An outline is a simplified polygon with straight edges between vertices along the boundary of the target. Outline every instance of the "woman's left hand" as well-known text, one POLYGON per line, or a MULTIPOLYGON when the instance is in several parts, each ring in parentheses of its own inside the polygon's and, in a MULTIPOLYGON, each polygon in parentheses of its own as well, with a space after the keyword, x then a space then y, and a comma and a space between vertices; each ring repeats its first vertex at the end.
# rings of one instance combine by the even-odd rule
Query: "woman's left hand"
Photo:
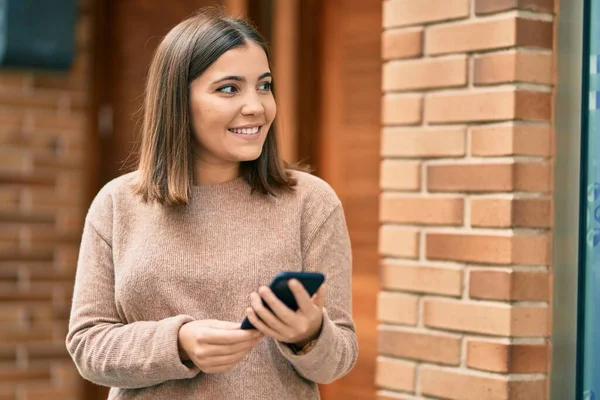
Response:
POLYGON ((318 337, 320 333, 323 319, 323 309, 325 301, 325 285, 322 285, 312 298, 299 281, 292 279, 288 285, 294 296, 299 307, 297 311, 293 311, 280 301, 268 287, 261 287, 258 292, 251 293, 251 306, 247 310, 248 320, 263 334, 268 335, 281 342, 298 346, 303 346, 318 337), (265 307, 261 301, 261 297, 268 304, 272 311, 265 307))

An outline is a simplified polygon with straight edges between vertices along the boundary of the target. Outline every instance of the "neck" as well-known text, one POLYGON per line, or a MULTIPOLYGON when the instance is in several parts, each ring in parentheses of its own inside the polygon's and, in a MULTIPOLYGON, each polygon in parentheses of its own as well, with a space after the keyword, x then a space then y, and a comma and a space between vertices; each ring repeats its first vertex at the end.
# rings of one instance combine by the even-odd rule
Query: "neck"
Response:
POLYGON ((220 164, 208 163, 201 160, 196 160, 194 168, 194 185, 210 185, 222 183, 233 180, 239 177, 239 163, 225 164, 220 164))

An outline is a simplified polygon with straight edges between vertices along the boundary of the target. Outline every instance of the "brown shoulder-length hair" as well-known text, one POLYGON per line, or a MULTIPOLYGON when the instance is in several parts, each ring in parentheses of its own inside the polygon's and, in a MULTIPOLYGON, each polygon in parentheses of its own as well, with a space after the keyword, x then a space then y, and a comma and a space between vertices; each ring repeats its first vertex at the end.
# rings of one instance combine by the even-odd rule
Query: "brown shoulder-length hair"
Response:
MULTIPOLYGON (((265 40, 249 22, 241 19, 230 18, 213 9, 205 9, 175 26, 163 39, 156 51, 148 73, 143 110, 143 120, 138 168, 138 180, 133 190, 146 202, 157 202, 163 205, 171 206, 188 204, 194 182, 194 148, 195 144, 189 100, 190 84, 223 54, 231 49, 244 46, 251 41, 261 46, 270 60, 268 47, 265 40)), ((255 160, 241 163, 240 170, 241 175, 254 191, 275 196, 278 189, 290 190, 297 184, 279 154, 276 134, 272 123, 259 157, 255 160)))

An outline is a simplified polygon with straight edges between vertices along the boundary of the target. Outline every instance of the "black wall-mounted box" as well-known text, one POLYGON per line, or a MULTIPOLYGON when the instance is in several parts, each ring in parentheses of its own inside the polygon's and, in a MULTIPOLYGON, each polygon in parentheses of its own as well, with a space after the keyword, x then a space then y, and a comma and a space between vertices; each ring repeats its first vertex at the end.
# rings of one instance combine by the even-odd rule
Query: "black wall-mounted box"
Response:
POLYGON ((60 70, 66 70, 70 68, 74 56, 75 46, 75 27, 77 8, 76 0, 0 0, 0 67, 60 70))

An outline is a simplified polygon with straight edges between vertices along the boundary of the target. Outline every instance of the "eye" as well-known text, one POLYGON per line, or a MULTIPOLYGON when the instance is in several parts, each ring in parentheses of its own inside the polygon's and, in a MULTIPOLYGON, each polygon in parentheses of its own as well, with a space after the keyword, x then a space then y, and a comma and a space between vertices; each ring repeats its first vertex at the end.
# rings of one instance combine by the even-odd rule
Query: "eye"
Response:
POLYGON ((263 82, 259 87, 260 90, 269 91, 270 91, 272 87, 272 83, 270 82, 263 82))
POLYGON ((235 93, 239 90, 233 85, 227 85, 219 88, 216 90, 220 92, 230 94, 235 93))

